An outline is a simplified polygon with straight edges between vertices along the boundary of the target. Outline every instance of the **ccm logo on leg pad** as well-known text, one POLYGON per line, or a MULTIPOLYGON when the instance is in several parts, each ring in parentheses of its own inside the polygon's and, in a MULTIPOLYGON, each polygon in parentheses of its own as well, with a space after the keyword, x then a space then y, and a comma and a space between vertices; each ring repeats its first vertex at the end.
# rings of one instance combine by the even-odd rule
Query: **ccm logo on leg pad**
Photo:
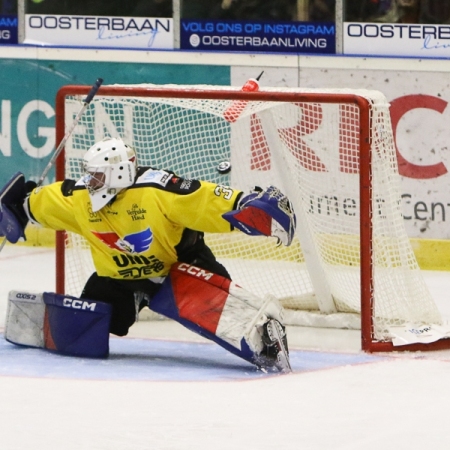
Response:
POLYGON ((189 273, 191 275, 207 280, 211 279, 214 275, 213 273, 189 264, 185 263, 181 263, 176 266, 177 270, 189 273))
POLYGON ((90 302, 82 300, 68 298, 64 298, 63 301, 63 306, 66 307, 75 309, 86 310, 95 311, 95 309, 97 305, 95 302, 90 302))

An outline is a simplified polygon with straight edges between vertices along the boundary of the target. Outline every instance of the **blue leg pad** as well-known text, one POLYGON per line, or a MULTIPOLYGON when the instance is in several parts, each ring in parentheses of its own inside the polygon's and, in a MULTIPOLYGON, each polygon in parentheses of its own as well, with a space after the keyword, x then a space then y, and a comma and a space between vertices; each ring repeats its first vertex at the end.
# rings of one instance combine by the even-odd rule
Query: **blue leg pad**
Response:
POLYGON ((46 307, 44 322, 44 338, 45 348, 64 354, 74 356, 104 358, 109 355, 109 329, 112 307, 105 303, 45 292, 43 296, 46 307))

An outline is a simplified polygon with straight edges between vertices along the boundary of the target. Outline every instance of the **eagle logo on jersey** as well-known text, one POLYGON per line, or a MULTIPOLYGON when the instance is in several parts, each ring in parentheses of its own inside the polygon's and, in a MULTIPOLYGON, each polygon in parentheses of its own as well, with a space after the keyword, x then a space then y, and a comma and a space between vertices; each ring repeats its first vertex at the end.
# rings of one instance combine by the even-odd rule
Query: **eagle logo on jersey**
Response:
POLYGON ((128 235, 122 238, 114 232, 101 232, 91 231, 95 236, 112 249, 127 253, 143 253, 148 250, 153 240, 153 234, 149 227, 148 229, 132 234, 128 235))

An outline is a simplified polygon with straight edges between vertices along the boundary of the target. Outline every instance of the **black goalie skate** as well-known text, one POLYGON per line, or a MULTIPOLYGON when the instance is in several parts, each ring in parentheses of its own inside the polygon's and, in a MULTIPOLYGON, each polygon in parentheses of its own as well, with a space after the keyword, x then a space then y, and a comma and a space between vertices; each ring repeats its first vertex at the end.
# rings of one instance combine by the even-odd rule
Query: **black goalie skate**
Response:
POLYGON ((262 370, 266 371, 276 369, 283 373, 293 372, 289 360, 289 354, 286 335, 285 328, 281 323, 274 319, 269 319, 263 326, 263 336, 262 336, 265 347, 257 359, 256 363, 262 370))

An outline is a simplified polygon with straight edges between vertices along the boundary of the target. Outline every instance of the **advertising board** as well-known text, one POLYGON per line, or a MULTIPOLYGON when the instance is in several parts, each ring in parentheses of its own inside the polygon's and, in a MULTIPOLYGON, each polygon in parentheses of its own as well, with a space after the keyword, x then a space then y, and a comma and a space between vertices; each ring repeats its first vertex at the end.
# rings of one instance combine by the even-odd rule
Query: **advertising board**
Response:
POLYGON ((37 15, 25 14, 25 44, 96 47, 111 48, 171 49, 174 47, 173 18, 118 17, 63 15, 37 15))
POLYGON ((13 15, 0 15, 0 44, 18 44, 18 20, 17 16, 13 15))
POLYGON ((181 48, 193 50, 267 52, 302 53, 331 54, 335 52, 335 23, 289 22, 269 22, 201 20, 190 20, 182 19, 180 31, 181 48))
POLYGON ((412 57, 445 58, 450 56, 450 25, 430 24, 384 23, 344 23, 344 34, 343 38, 344 54, 349 55, 370 55, 412 57))

